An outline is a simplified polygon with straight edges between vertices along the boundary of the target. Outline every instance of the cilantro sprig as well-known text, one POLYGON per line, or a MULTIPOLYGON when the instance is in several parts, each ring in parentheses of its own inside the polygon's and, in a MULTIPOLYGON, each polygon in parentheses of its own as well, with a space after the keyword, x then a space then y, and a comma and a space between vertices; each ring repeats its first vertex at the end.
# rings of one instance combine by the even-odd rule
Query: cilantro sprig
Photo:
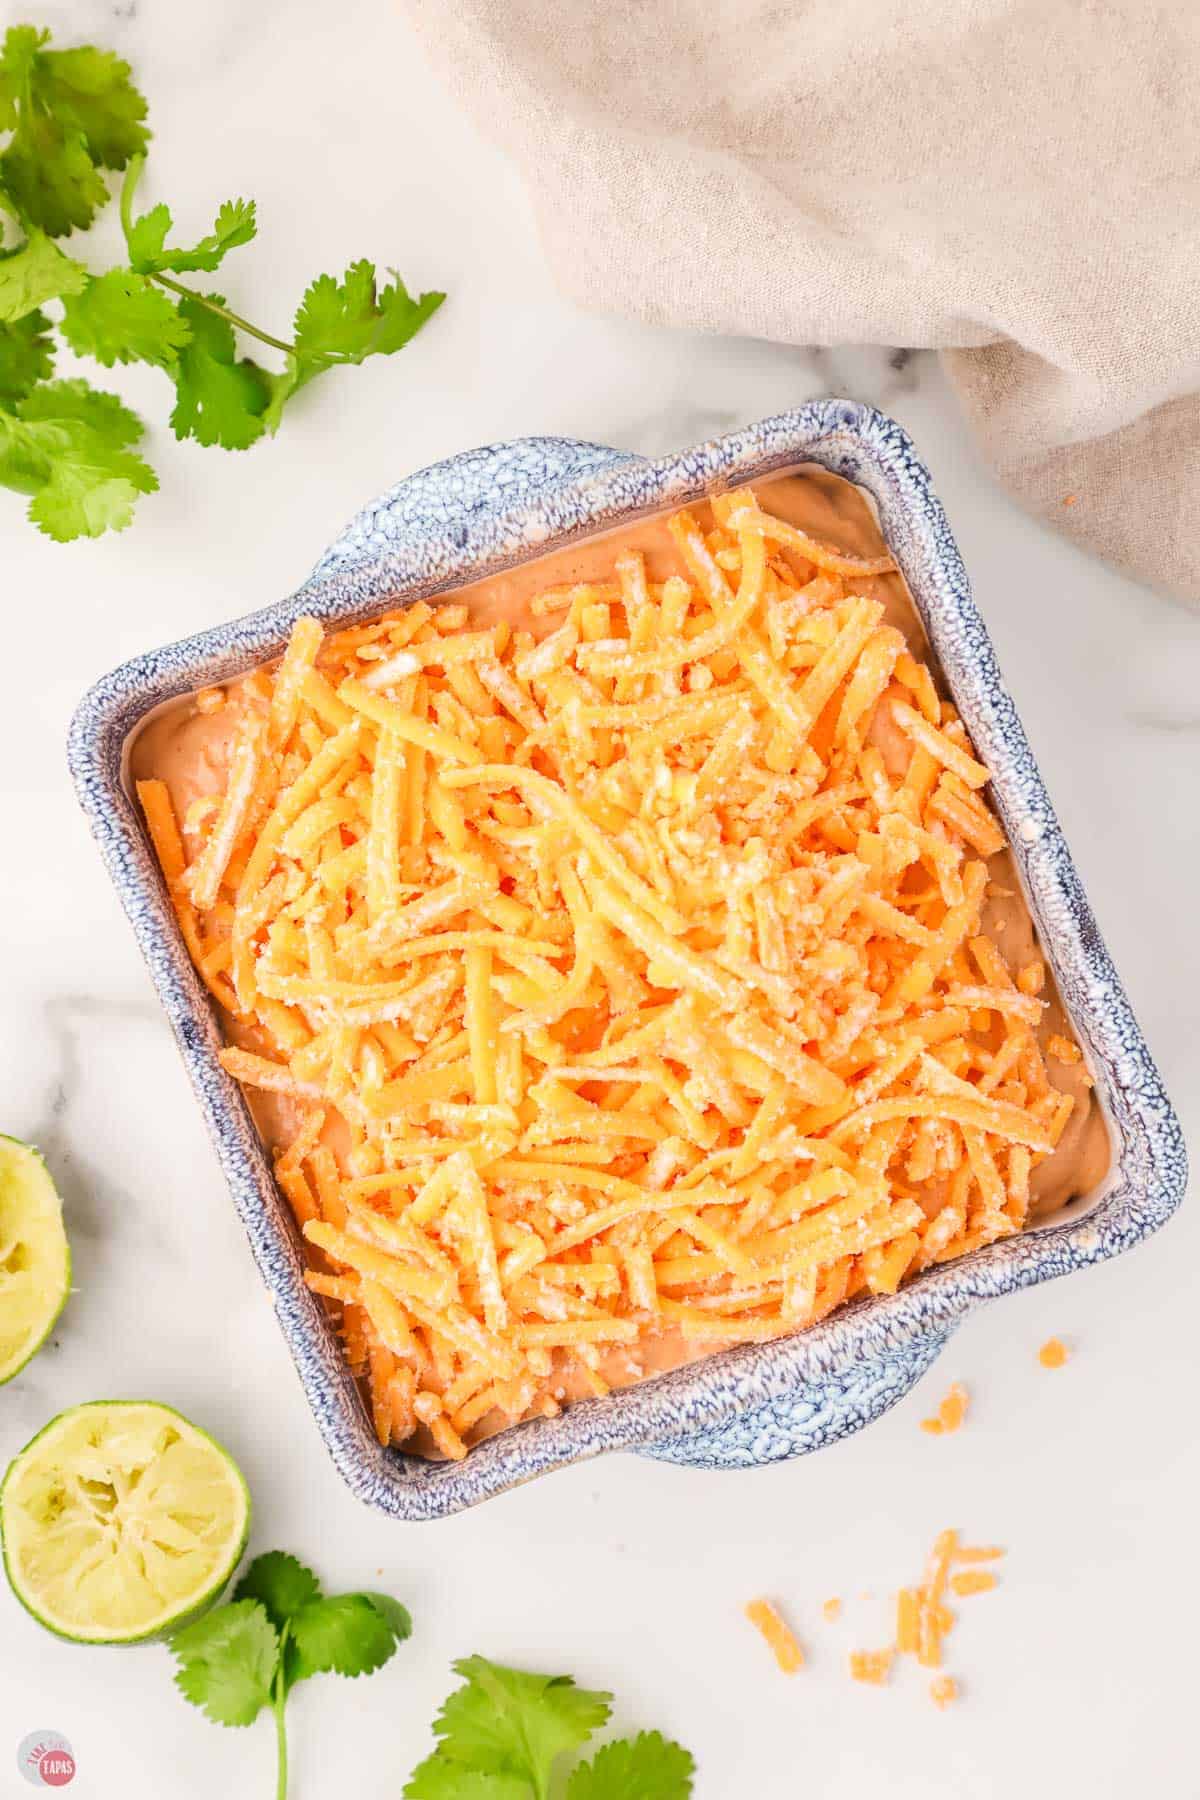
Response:
MULTIPOLYGON (((249 1726, 267 1708, 274 1714, 277 1745, 277 1800, 285 1800, 288 1778, 286 1701, 296 1684, 318 1673, 333 1672, 352 1678, 377 1671, 412 1632, 408 1611, 388 1595, 364 1592, 325 1596, 314 1573, 286 1552, 269 1552, 254 1559, 239 1580, 232 1600, 176 1632, 169 1643, 178 1665, 175 1681, 183 1695, 216 1722, 235 1727, 249 1726)), ((584 1800, 604 1800, 601 1792, 584 1800)))
POLYGON ((176 438, 242 451, 277 431, 288 403, 327 370, 403 349, 443 302, 441 291, 412 296, 394 270, 382 287, 370 261, 354 261, 341 277, 320 274, 308 286, 295 312, 290 339, 277 336, 233 311, 225 296, 179 278, 212 273, 257 235, 255 203, 239 197, 220 204, 211 229, 192 244, 173 244, 174 218, 166 202, 135 211, 148 143, 147 107, 124 60, 94 47, 51 50, 49 32, 22 24, 8 29, 0 51, 0 482, 29 497, 29 518, 59 541, 125 528, 138 497, 157 488, 157 479, 137 449, 143 424, 114 397, 81 381, 54 382, 54 330, 72 351, 109 367, 141 361, 159 368, 175 390, 170 426, 176 438), (127 261, 98 271, 53 241, 89 227, 110 197, 107 174, 124 170, 119 205, 127 261), (240 352, 243 337, 275 353, 267 366, 240 352))
MULTIPOLYGON (((564 1758, 580 1750, 611 1715, 612 1694, 579 1688, 571 1677, 536 1675, 499 1665, 473 1655, 453 1664, 464 1683, 449 1696, 433 1725, 439 1747, 415 1769, 403 1791, 406 1800, 547 1800, 562 1771, 564 1758)), ((695 1767, 691 1753, 656 1732, 645 1732, 604 1745, 589 1761, 576 1763, 566 1781, 565 1800, 689 1800, 695 1767)))
MULTIPOLYGON (((528 1673, 474 1655, 452 1665, 463 1683, 448 1696, 433 1724, 438 1748, 415 1768, 403 1790, 404 1800, 549 1800, 552 1793, 566 1800, 691 1800, 695 1764, 688 1750, 653 1730, 606 1743, 585 1762, 577 1754, 610 1719, 613 1695, 579 1687, 571 1677, 528 1673)), ((325 1596, 314 1573, 289 1554, 270 1551, 249 1564, 229 1601, 173 1634, 169 1644, 178 1664, 175 1680, 182 1694, 217 1723, 246 1727, 268 1709, 274 1716, 277 1744, 277 1800, 286 1800, 288 1777, 286 1701, 295 1684, 323 1671, 356 1677, 379 1669, 412 1632, 408 1611, 388 1595, 370 1592, 325 1596)))

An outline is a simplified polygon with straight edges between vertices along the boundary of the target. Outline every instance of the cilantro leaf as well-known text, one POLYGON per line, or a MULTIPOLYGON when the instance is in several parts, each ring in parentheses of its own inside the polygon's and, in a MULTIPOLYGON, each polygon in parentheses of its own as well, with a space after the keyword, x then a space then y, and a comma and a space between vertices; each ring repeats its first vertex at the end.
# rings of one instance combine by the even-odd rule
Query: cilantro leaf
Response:
POLYGON ((397 1646, 398 1636, 374 1602, 364 1594, 347 1594, 314 1600, 300 1609, 290 1620, 286 1660, 286 1674, 289 1687, 319 1672, 333 1671, 349 1678, 372 1672, 389 1660, 397 1646))
MULTIPOLYGON (((262 436, 271 387, 268 375, 252 359, 237 359, 234 332, 227 320, 207 309, 200 299, 186 299, 179 302, 179 315, 189 334, 189 341, 180 354, 174 375, 178 400, 169 420, 177 439, 194 438, 201 444, 235 450, 247 448, 262 436)), ((225 304, 220 296, 207 296, 219 305, 225 304)))
POLYGON ((173 1635, 169 1645, 179 1664, 175 1679, 183 1695, 217 1723, 234 1726, 248 1726, 271 1701, 279 1650, 279 1638, 262 1605, 247 1599, 222 1606, 173 1635))
POLYGON ((42 312, 33 310, 12 324, 0 324, 0 406, 22 398, 39 382, 49 377, 53 369, 53 350, 49 334, 50 322, 42 312))
POLYGON ((9 26, 0 49, 0 130, 12 130, 18 119, 18 100, 27 90, 37 53, 49 41, 50 31, 26 25, 9 26))
POLYGON ((112 396, 97 392, 81 381, 43 382, 8 412, 0 411, 0 483, 30 496, 29 517, 45 533, 60 542, 122 528, 129 524, 138 495, 156 490, 157 478, 143 459, 128 447, 141 436, 141 423, 112 396))
POLYGON ((688 1751, 655 1731, 610 1743, 599 1750, 592 1760, 575 1768, 566 1790, 566 1800, 689 1800, 696 1764, 688 1751))
POLYGON ((443 292, 428 292, 414 300, 394 270, 392 284, 378 292, 374 264, 362 259, 348 268, 340 284, 332 275, 321 275, 309 285, 295 316, 293 348, 284 375, 275 378, 273 395, 266 419, 267 430, 276 431, 286 402, 312 379, 338 364, 361 364, 369 355, 394 353, 408 343, 446 299, 443 292))
POLYGON ((129 65, 113 54, 86 46, 58 52, 45 49, 50 34, 21 25, 7 31, 0 60, 0 128, 13 130, 13 138, 0 160, 0 179, 27 222, 55 237, 90 224, 109 196, 99 168, 120 168, 148 143, 145 100, 131 82, 129 65))
POLYGON ((362 1597, 368 1600, 381 1615, 395 1637, 397 1643, 407 1640, 412 1634, 412 1621, 408 1609, 389 1595, 368 1591, 362 1597))
POLYGON ((59 51, 41 51, 35 58, 32 75, 32 99, 81 135, 94 162, 104 168, 122 170, 131 156, 146 150, 150 135, 143 122, 147 113, 147 101, 132 83, 130 65, 113 53, 86 46, 59 51))
POLYGON ((29 502, 28 517, 43 533, 58 542, 69 542, 82 537, 96 538, 109 531, 121 531, 131 524, 138 497, 158 488, 157 478, 141 457, 107 451, 92 438, 81 435, 79 443, 55 462, 49 480, 29 502))
POLYGON ((609 1717, 612 1695, 578 1688, 571 1678, 531 1674, 497 1665, 478 1655, 454 1663, 455 1672, 462 1676, 465 1684, 449 1696, 433 1726, 445 1755, 480 1771, 526 1776, 538 1800, 545 1800, 553 1764, 559 1755, 582 1745, 609 1717))
POLYGON ((32 497, 49 482, 54 453, 62 447, 62 441, 47 433, 40 433, 24 425, 17 413, 0 410, 0 484, 32 497))
POLYGON ((115 448, 124 448, 139 441, 143 433, 141 421, 115 395, 93 388, 83 379, 64 379, 37 387, 20 406, 19 414, 26 421, 72 421, 90 427, 115 448))
POLYGON ((224 202, 218 210, 212 232, 202 238, 190 249, 166 248, 166 238, 173 222, 169 207, 161 202, 132 222, 126 235, 130 261, 135 270, 147 274, 159 271, 214 271, 231 249, 248 243, 256 234, 255 202, 238 199, 224 202))
POLYGON ((0 256, 0 321, 17 321, 49 299, 79 294, 88 280, 87 270, 79 262, 67 257, 41 230, 31 229, 24 244, 0 256))
POLYGON ((58 447, 50 463, 49 476, 30 499, 28 518, 51 538, 62 543, 81 537, 97 537, 109 530, 123 530, 131 521, 138 496, 157 489, 157 479, 141 457, 112 449, 87 430, 76 430, 58 447))
POLYGON ((526 1776, 470 1769, 438 1751, 415 1768, 403 1790, 404 1800, 534 1800, 534 1790, 526 1776))
POLYGON ((306 291, 294 321, 294 349, 301 368, 316 373, 338 362, 359 364, 370 354, 389 354, 404 346, 441 304, 446 295, 434 292, 413 300, 399 276, 393 272, 393 284, 377 294, 375 267, 367 260, 352 263, 340 284, 330 275, 319 276, 306 291))
POLYGON ((130 222, 125 229, 125 234, 130 266, 138 273, 147 274, 165 266, 161 260, 167 233, 173 223, 170 208, 161 202, 130 222))
POLYGON ((144 277, 131 270, 118 268, 88 280, 83 290, 64 299, 63 336, 77 354, 90 355, 107 367, 119 362, 145 361, 173 370, 192 333, 176 304, 144 277))
POLYGON ((87 228, 108 198, 108 189, 90 158, 82 138, 67 133, 56 119, 44 114, 30 114, 25 109, 13 137, 0 159, 0 183, 7 191, 24 220, 54 236, 61 236, 76 228, 87 228))
POLYGON ((234 1590, 234 1601, 250 1598, 259 1602, 276 1628, 280 1628, 294 1615, 310 1602, 321 1598, 321 1587, 315 1575, 295 1557, 286 1553, 275 1551, 259 1555, 252 1561, 239 1580, 234 1590))
MULTIPOLYGON (((554 1772, 560 1756, 578 1749, 609 1716, 611 1695, 577 1688, 570 1678, 535 1675, 504 1668, 476 1655, 453 1665, 465 1684, 450 1695, 433 1726, 440 1744, 413 1772, 404 1789, 405 1800, 546 1800, 551 1790, 561 1792, 554 1772)), ((565 1789, 565 1800, 690 1800, 695 1765, 689 1752, 655 1731, 611 1743, 574 1769, 565 1789)))

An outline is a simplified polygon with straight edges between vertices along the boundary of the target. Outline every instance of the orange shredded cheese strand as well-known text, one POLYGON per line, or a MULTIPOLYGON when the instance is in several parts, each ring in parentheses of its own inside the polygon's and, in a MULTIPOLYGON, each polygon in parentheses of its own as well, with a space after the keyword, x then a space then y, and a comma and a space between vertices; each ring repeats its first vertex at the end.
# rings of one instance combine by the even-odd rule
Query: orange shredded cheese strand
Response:
MULTIPOLYGON (((859 1291, 889 1295, 914 1273, 1015 1230, 1024 1220, 1031 1175, 1065 1129, 1071 1101, 1055 1091, 1036 1043, 1043 975, 1013 974, 981 925, 988 857, 1004 840, 981 794, 987 776, 919 654, 890 623, 870 582, 894 569, 891 557, 848 557, 773 517, 745 490, 668 521, 675 572, 652 580, 640 554, 615 549, 611 578, 545 591, 519 620, 481 627, 467 606, 415 605, 329 636, 303 617, 279 663, 216 692, 228 777, 182 838, 163 782, 140 782, 138 795, 189 953, 238 1028, 222 1065, 290 1115, 278 1172, 332 1300, 344 1295, 342 1333, 380 1435, 454 1458, 499 1416, 545 1413, 639 1375, 643 1336, 666 1329, 689 1356, 801 1329, 859 1291)), ((928 1649, 939 1631, 937 1599, 920 1609, 928 1649)), ((938 1413, 938 1430, 960 1424, 965 1398, 938 1413)))
POLYGON ((845 556, 828 546, 822 545, 800 529, 772 516, 759 513, 748 490, 727 497, 727 521, 736 528, 745 512, 751 509, 750 520, 771 540, 796 550, 804 559, 833 574, 853 578, 887 573, 896 566, 890 555, 867 559, 845 556))
POLYGON ((953 1433, 958 1430, 965 1421, 969 1399, 967 1391, 961 1383, 954 1383, 947 1394, 940 1403, 937 1414, 921 1421, 921 1430, 931 1434, 953 1433))
POLYGON ((959 1697, 959 1687, 955 1678, 949 1675, 941 1675, 932 1681, 929 1690, 932 1701, 942 1711, 959 1697))
POLYGON ((1058 1337, 1051 1337, 1039 1348, 1038 1359, 1042 1367, 1049 1369, 1061 1368, 1067 1361, 1070 1353, 1066 1345, 1058 1337))
POLYGON ((850 1652, 848 1661, 851 1677, 858 1682, 879 1686, 884 1685, 888 1680, 895 1654, 891 1647, 878 1650, 850 1652))
POLYGON ((770 1600, 759 1598, 749 1603, 745 1609, 748 1620, 759 1631, 774 1655, 777 1665, 784 1674, 793 1675, 804 1665, 803 1652, 792 1631, 770 1600))
POLYGON ((939 1667, 941 1660, 941 1641, 944 1634, 944 1626, 941 1602, 948 1582, 950 1566, 957 1543, 957 1533, 951 1529, 939 1534, 931 1551, 926 1581, 921 1591, 918 1625, 918 1661, 924 1667, 939 1667))
POLYGON ((997 1586, 997 1577, 993 1572, 982 1570, 969 1570, 954 1573, 950 1579, 950 1587, 954 1594, 963 1597, 989 1591, 997 1586))
POLYGON ((899 1653, 915 1655, 919 1649, 920 1637, 920 1590, 905 1587, 899 1591, 897 1597, 897 1616, 895 1646, 899 1653))
MULTIPOLYGON (((913 1656, 921 1667, 936 1669, 941 1665, 944 1640, 955 1624, 954 1614, 944 1601, 948 1592, 957 1597, 967 1597, 992 1590, 998 1583, 996 1573, 977 1565, 999 1559, 1004 1553, 998 1546, 962 1544, 955 1530, 940 1533, 930 1554, 925 1581, 919 1586, 899 1589, 896 1597, 895 1654, 913 1656)), ((953 1698, 958 1691, 951 1676, 937 1676, 931 1687, 931 1693, 953 1698)))

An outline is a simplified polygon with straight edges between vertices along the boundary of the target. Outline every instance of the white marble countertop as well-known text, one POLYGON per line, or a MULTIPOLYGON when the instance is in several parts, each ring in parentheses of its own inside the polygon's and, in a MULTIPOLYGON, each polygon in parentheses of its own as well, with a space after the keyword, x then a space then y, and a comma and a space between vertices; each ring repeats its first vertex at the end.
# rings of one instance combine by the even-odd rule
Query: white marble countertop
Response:
MULTIPOLYGON (((247 8, 228 0, 65 0, 28 9, 63 34, 116 46, 133 60, 158 130, 145 191, 197 225, 231 192, 258 198, 263 235, 227 276, 243 311, 284 322, 311 273, 365 254, 451 299, 410 351, 316 387, 276 441, 240 457, 170 441, 165 387, 152 370, 123 371, 118 383, 149 420, 162 486, 126 535, 64 549, 37 537, 0 493, 0 582, 9 642, 0 732, 5 852, 0 857, 0 1128, 42 1144, 64 1191, 78 1286, 50 1347, 0 1397, 0 1464, 63 1405, 103 1395, 156 1395, 215 1430, 246 1469, 256 1502, 255 1548, 291 1547, 337 1586, 386 1586, 412 1606, 417 1636, 370 1682, 313 1682, 292 1701, 294 1800, 393 1800, 420 1754, 454 1656, 476 1650, 617 1690, 619 1722, 673 1732, 698 1755, 698 1800, 788 1800, 797 1793, 918 1800, 1194 1795, 1197 1435, 1196 1210, 1130 1257, 975 1315, 923 1387, 869 1431, 805 1461, 755 1473, 703 1475, 622 1457, 577 1467, 450 1522, 407 1529, 366 1511, 344 1490, 319 1441, 135 945, 75 806, 62 755, 69 712, 91 679, 128 655, 270 601, 292 587, 356 507, 408 471, 465 446, 526 433, 562 433, 657 452, 831 391, 867 399, 899 417, 930 464, 1103 929, 1186 1125, 1199 1126, 1200 619, 1095 564, 1015 511, 983 469, 930 354, 805 350, 660 332, 573 311, 553 291, 517 179, 435 86, 388 0, 266 0, 247 8), (846 1649, 885 1641, 885 1602, 946 1523, 1009 1546, 1003 1590, 969 1604, 952 1649, 964 1703, 939 1716, 910 1672, 880 1693, 846 1679, 846 1649), (777 1675, 739 1610, 759 1590, 779 1597, 810 1647, 810 1666, 792 1683, 777 1675), (936 1442, 917 1423, 952 1377, 968 1382, 975 1400, 966 1430, 936 1442), (1055 1331, 1076 1351, 1061 1374, 1040 1371, 1034 1352, 1055 1331), (844 1623, 822 1624, 821 1600, 845 1596, 844 1623)), ((77 1650, 44 1634, 0 1592, 0 1794, 18 1793, 15 1746, 33 1728, 60 1729, 75 1745, 80 1800, 200 1800, 271 1792, 271 1732, 213 1727, 174 1693, 166 1652, 77 1650)))

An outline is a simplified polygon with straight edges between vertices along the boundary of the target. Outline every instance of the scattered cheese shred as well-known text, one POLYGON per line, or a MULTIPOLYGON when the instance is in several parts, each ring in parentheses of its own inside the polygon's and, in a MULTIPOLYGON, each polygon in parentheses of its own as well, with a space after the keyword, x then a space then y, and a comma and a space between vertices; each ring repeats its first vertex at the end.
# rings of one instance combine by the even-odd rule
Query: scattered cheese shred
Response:
MULTIPOLYGON (((956 1622, 954 1612, 945 1604, 947 1593, 961 1598, 989 1591, 998 1585, 996 1574, 977 1565, 1000 1558, 1004 1553, 999 1547, 963 1545, 957 1532, 950 1530, 940 1533, 930 1553, 925 1580, 920 1586, 899 1589, 896 1598, 896 1624, 894 1646, 896 1654, 913 1656, 922 1668, 940 1669, 944 1642, 956 1622)), ((958 1691, 951 1676, 938 1676, 930 1688, 936 1700, 939 1691, 951 1700, 958 1691)))
POLYGON ((1057 1337, 1051 1337, 1039 1348, 1038 1359, 1041 1366, 1047 1369, 1061 1368, 1067 1362, 1070 1352, 1062 1340, 1057 1337))
POLYGON ((803 1652, 794 1634, 770 1601, 760 1598, 749 1603, 745 1609, 747 1618, 761 1634, 772 1652, 781 1671, 788 1675, 795 1674, 804 1664, 803 1652))
POLYGON ((991 1590, 997 1585, 997 1578, 994 1573, 984 1570, 967 1570, 952 1575, 950 1581, 951 1590, 958 1596, 967 1596, 991 1590))
POLYGON ((851 1679, 867 1684, 881 1686, 887 1682, 895 1655, 895 1650, 890 1647, 878 1650, 853 1651, 848 1656, 851 1679))
MULTIPOLYGON (((981 793, 987 776, 923 660, 884 617, 891 557, 852 558, 771 516, 746 489, 668 521, 674 573, 653 580, 639 551, 615 550, 611 579, 545 591, 516 619, 483 626, 465 606, 417 604, 334 634, 302 617, 280 662, 194 701, 222 736, 224 785, 181 838, 165 783, 140 781, 138 795, 188 949, 231 1024, 223 1066, 288 1123, 277 1164, 382 1439, 457 1459, 482 1434, 640 1377, 653 1338, 656 1365, 801 1329, 861 1292, 892 1294, 906 1278, 1022 1227, 1033 1171, 1058 1141, 1071 1104, 1053 1088, 1037 1045, 1042 964, 1013 975, 981 924, 990 857, 1005 840, 981 793)), ((932 1429, 956 1429, 966 1397, 945 1402, 932 1429)), ((922 1613, 923 1642, 938 1637, 936 1605, 922 1613)))
MULTIPOLYGON (((995 1573, 978 1565, 1004 1556, 1000 1547, 963 1545, 956 1531, 940 1532, 930 1554, 925 1580, 920 1586, 901 1588, 896 1595, 894 1642, 880 1649, 851 1651, 848 1658, 850 1678, 865 1685, 886 1685, 897 1657, 912 1656, 922 1668, 940 1668, 943 1644, 957 1620, 945 1601, 947 1593, 963 1598, 990 1591, 999 1584, 995 1573)), ((781 1627, 777 1616, 767 1602, 757 1601, 746 1611, 775 1647, 772 1634, 781 1627)), ((956 1698, 960 1690, 954 1677, 939 1673, 930 1684, 930 1694, 940 1708, 956 1698)), ((823 1616, 832 1623, 841 1615, 841 1600, 834 1597, 823 1604, 823 1616)))
POLYGON ((955 1382, 940 1403, 937 1414, 921 1420, 921 1429, 927 1433, 936 1435, 956 1432, 966 1420, 969 1401, 968 1392, 962 1384, 955 1382))
POLYGON ((939 1710, 943 1710, 959 1697, 959 1686, 955 1678, 949 1675, 941 1675, 933 1680, 930 1685, 930 1696, 939 1710))

